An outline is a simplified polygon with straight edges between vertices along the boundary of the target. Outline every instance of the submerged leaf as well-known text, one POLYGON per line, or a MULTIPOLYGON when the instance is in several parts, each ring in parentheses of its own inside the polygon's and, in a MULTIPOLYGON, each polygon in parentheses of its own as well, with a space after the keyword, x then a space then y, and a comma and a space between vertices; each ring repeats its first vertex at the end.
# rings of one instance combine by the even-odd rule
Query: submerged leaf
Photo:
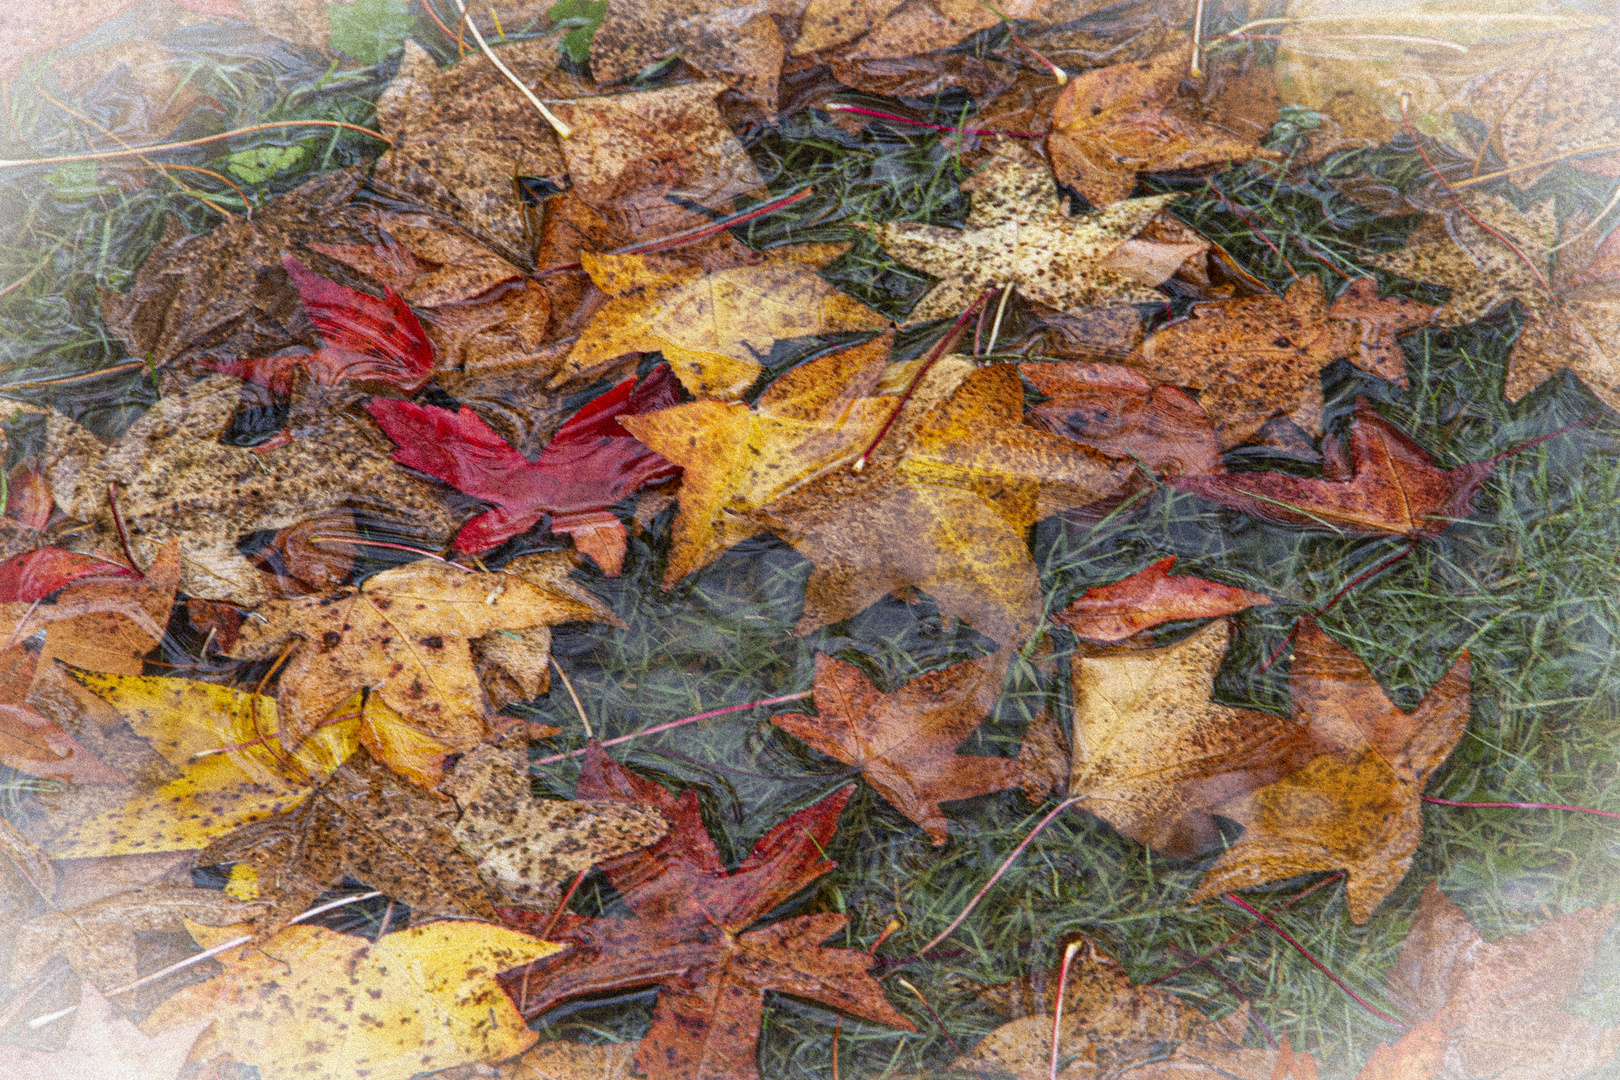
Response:
POLYGON ((132 1080, 176 1080, 185 1066, 193 1046, 208 1022, 204 1020, 179 1023, 159 1035, 150 1037, 118 1011, 88 980, 82 984, 81 998, 65 1045, 53 1052, 6 1046, 0 1056, 0 1080, 132 1080))
POLYGON ((1176 556, 1169 556, 1114 584, 1092 587, 1062 611, 1052 614, 1053 621, 1068 627, 1078 635, 1096 641, 1112 643, 1123 641, 1140 631, 1169 621, 1225 616, 1250 607, 1271 604, 1271 597, 1186 574, 1169 576, 1176 556))

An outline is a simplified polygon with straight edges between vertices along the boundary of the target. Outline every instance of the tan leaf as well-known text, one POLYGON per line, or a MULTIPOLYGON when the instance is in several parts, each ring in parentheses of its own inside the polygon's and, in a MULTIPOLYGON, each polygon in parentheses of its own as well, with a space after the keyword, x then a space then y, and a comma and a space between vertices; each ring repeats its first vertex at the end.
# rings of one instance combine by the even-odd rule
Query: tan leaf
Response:
POLYGON ((1133 458, 1160 476, 1195 475, 1222 471, 1219 447, 1208 415, 1198 401, 1175 387, 1158 385, 1125 365, 1074 362, 1019 364, 1021 376, 1049 399, 1027 410, 1034 424, 1056 435, 1065 436, 1114 458, 1133 458))
POLYGON ((72 1020, 68 1040, 59 1051, 51 1052, 8 1046, 0 1056, 0 1080, 54 1080, 68 1076, 77 1080, 176 1080, 207 1021, 182 1022, 160 1035, 149 1037, 116 1010, 88 980, 83 983, 80 1004, 72 1020))

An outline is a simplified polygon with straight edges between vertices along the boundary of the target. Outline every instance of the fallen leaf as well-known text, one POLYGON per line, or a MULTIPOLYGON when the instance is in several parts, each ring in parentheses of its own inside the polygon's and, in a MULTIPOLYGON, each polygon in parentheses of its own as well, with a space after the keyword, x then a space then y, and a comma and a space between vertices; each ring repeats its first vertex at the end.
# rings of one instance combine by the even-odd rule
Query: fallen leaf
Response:
POLYGON ((581 260, 597 286, 612 297, 599 309, 570 351, 565 365, 553 382, 592 376, 628 352, 662 351, 680 382, 696 397, 735 399, 757 381, 763 369, 757 358, 768 353, 774 340, 840 332, 884 329, 886 320, 817 276, 816 269, 842 251, 842 246, 811 244, 772 249, 755 263, 706 273, 698 266, 669 263, 642 255, 582 255, 581 260))
POLYGON ((1555 1080, 1602 1068, 1620 1048, 1620 1028, 1605 1027, 1564 1011, 1616 916, 1620 904, 1587 907, 1558 917, 1532 930, 1486 942, 1464 912, 1432 882, 1424 890, 1413 925, 1386 980, 1391 999, 1412 1022, 1424 1021, 1392 1048, 1396 1060, 1428 1057, 1427 1044, 1441 1042, 1443 1061, 1435 1075, 1446 1080, 1487 1075, 1505 1080, 1555 1080))
MULTIPOLYGON (((576 620, 613 621, 604 607, 579 588, 555 577, 537 584, 518 572, 477 572, 426 560, 385 571, 335 596, 266 601, 258 611, 267 621, 246 623, 233 655, 253 659, 274 659, 290 645, 297 646, 281 671, 277 697, 282 720, 292 740, 306 739, 335 708, 362 687, 368 688, 368 705, 373 698, 403 718, 393 729, 407 728, 438 748, 437 755, 469 749, 483 738, 491 710, 477 678, 469 642, 486 634, 576 620)), ((397 767, 398 756, 375 728, 367 726, 359 736, 376 757, 397 767)), ((440 777, 440 765, 411 753, 406 777, 419 782, 440 777)))
POLYGON ((1553 299, 1535 308, 1513 344, 1503 396, 1516 402, 1564 366, 1576 374, 1595 395, 1613 409, 1620 410, 1620 298, 1620 233, 1611 231, 1599 244, 1600 231, 1581 213, 1567 219, 1564 228, 1568 243, 1552 273, 1553 299))
POLYGON ((74 582, 85 578, 136 577, 137 573, 126 566, 101 557, 46 547, 16 555, 0 564, 0 603, 31 603, 41 600, 74 582))
MULTIPOLYGON (((44 530, 52 517, 53 503, 47 483, 33 461, 16 464, 6 475, 4 514, 27 529, 44 530)), ((6 447, 0 442, 0 451, 6 447)))
POLYGON ((1196 304, 1189 316, 1166 325, 1147 337, 1140 350, 1127 361, 1157 380, 1194 389, 1211 417, 1223 450, 1246 440, 1274 417, 1288 417, 1309 435, 1320 435, 1323 404, 1319 371, 1329 363, 1340 358, 1402 386, 1406 383, 1404 360, 1396 335, 1428 322, 1434 308, 1408 299, 1376 297, 1376 285, 1369 277, 1356 280, 1329 306, 1320 279, 1312 275, 1297 279, 1282 298, 1272 294, 1196 304))
POLYGON ((1084 638, 1107 643, 1121 642, 1143 630, 1170 621, 1225 616, 1250 607, 1272 604, 1268 596, 1186 574, 1169 576, 1176 556, 1169 556, 1113 584, 1092 587, 1051 619, 1084 638))
POLYGON ((1221 705, 1210 700, 1216 673, 1232 637, 1229 621, 1219 618, 1179 644, 1155 649, 1124 649, 1093 656, 1076 654, 1070 659, 1074 704, 1074 741, 1067 794, 1125 835, 1172 858, 1188 858, 1221 847, 1221 835, 1214 819, 1216 808, 1233 797, 1275 781, 1306 763, 1313 751, 1302 725, 1264 712, 1221 705))
POLYGON ((1151 221, 1172 196, 1125 200, 1099 211, 1072 217, 1065 213, 1051 174, 1027 147, 1003 147, 992 161, 960 186, 972 194, 971 208, 963 230, 898 222, 868 226, 872 237, 900 261, 926 270, 940 279, 909 314, 912 322, 960 315, 985 290, 1015 283, 1021 296, 1062 311, 1100 303, 1163 302, 1162 293, 1103 265, 1110 255, 1151 221))
POLYGON ((368 418, 328 414, 319 429, 265 454, 219 442, 238 406, 239 379, 213 374, 161 399, 110 446, 104 446, 73 422, 53 415, 47 429, 46 470, 57 502, 67 514, 89 524, 83 543, 104 550, 118 550, 119 538, 108 500, 108 484, 116 481, 118 503, 135 545, 179 540, 182 586, 189 596, 253 607, 268 596, 268 578, 237 546, 242 537, 263 530, 278 529, 342 506, 366 509, 432 548, 450 536, 452 517, 436 485, 401 471, 388 457, 386 439, 371 429, 368 418))
POLYGON ((752 409, 739 402, 699 401, 628 417, 620 423, 639 439, 684 469, 664 584, 667 589, 761 527, 746 516, 794 486, 853 460, 895 408, 892 400, 873 397, 892 345, 892 333, 835 351, 782 373, 760 396, 752 409))
POLYGON ((677 798, 614 762, 593 742, 578 786, 581 796, 635 801, 662 809, 675 828, 648 851, 607 862, 602 868, 635 918, 591 918, 565 913, 548 937, 571 948, 567 954, 526 971, 525 1015, 537 1015, 570 998, 653 982, 662 987, 651 1025, 635 1058, 635 1069, 655 1080, 707 1077, 757 1079, 756 1044, 767 990, 786 993, 908 1031, 917 1029, 889 1004, 879 983, 865 973, 874 958, 860 950, 825 948, 818 944, 844 928, 848 916, 830 913, 794 916, 751 930, 751 925, 835 865, 822 855, 854 787, 845 788, 792 815, 770 830, 736 869, 727 873, 700 817, 695 790, 677 798))
POLYGON ((1182 477, 1172 480, 1174 488, 1264 519, 1305 528, 1325 529, 1346 536, 1405 535, 1414 538, 1439 536, 1456 520, 1469 516, 1474 495, 1494 468, 1494 458, 1442 470, 1415 441, 1378 415, 1367 399, 1358 399, 1349 432, 1348 451, 1336 437, 1323 439, 1323 477, 1319 479, 1271 472, 1182 477))
POLYGON ((257 909, 212 889, 158 886, 130 891, 69 910, 53 911, 31 918, 18 929, 12 952, 11 987, 18 990, 39 975, 54 957, 61 955, 83 979, 107 990, 135 981, 137 975, 137 933, 181 932, 184 919, 215 927, 235 924, 255 914, 257 909))
POLYGON ((1067 437, 1113 458, 1134 458, 1157 475, 1168 477, 1222 472, 1220 450, 1209 418, 1199 402, 1177 387, 1158 385, 1133 369, 1119 364, 1067 363, 1020 363, 1018 371, 1047 400, 1027 410, 1031 422, 1052 434, 1067 437))
POLYGON ((1308 728, 1311 741, 1321 748, 1309 762, 1282 779, 1219 805, 1216 812, 1243 825, 1246 832, 1214 861, 1191 902, 1304 873, 1345 869, 1349 913, 1361 925, 1404 877, 1422 834, 1421 794, 1427 781, 1454 749, 1469 721, 1470 663, 1466 650, 1409 715, 1394 706, 1362 662, 1307 620, 1295 640, 1290 680, 1293 721, 1308 728))
POLYGON ((23 834, 8 820, 0 819, 0 943, 8 942, 21 922, 41 906, 53 902, 57 889, 57 877, 55 869, 45 851, 23 834))
POLYGON ((816 659, 814 703, 818 714, 781 713, 772 717, 773 724, 820 752, 857 768, 877 792, 925 831, 937 847, 948 839, 948 824, 940 804, 1019 786, 1023 774, 1017 759, 959 754, 957 750, 996 706, 1005 672, 1005 658, 986 657, 919 674, 891 692, 883 693, 854 665, 818 652, 816 659))
POLYGON ((788 0, 698 0, 643 0, 633 6, 610 3, 590 47, 591 70, 604 83, 622 83, 677 51, 681 59, 703 73, 719 79, 758 106, 774 121, 778 102, 778 79, 785 53, 784 43, 772 15, 789 16, 804 5, 788 0))
POLYGON ((324 347, 310 353, 280 353, 266 357, 200 360, 200 365, 264 385, 283 398, 291 395, 293 370, 301 368, 309 372, 321 386, 334 387, 346 383, 376 383, 413 393, 424 385, 434 369, 434 349, 415 313, 392 288, 387 288, 382 299, 315 274, 289 254, 282 259, 288 276, 297 290, 306 314, 324 341, 324 347))
POLYGON ((325 725, 295 748, 283 744, 275 700, 187 679, 106 674, 70 669, 74 680, 99 697, 149 745, 169 767, 154 776, 137 777, 134 786, 111 793, 112 802, 67 800, 29 824, 29 832, 56 858, 68 858, 201 849, 233 827, 271 815, 304 801, 315 782, 329 774, 359 745, 360 710, 325 725))
MULTIPOLYGON (((99 760, 67 732, 33 709, 23 705, 0 701, 0 763, 26 775, 75 783, 121 783, 127 779, 122 773, 99 760)), ((25 672, 0 668, 0 675, 18 678, 15 687, 7 685, 0 692, 0 696, 12 696, 13 692, 26 692, 33 675, 31 662, 25 672)), ((4 654, 0 654, 0 665, 5 663, 4 654)), ((34 654, 27 654, 29 662, 35 659, 34 654)))
POLYGON ((538 459, 531 462, 512 448, 468 407, 456 412, 397 400, 373 399, 366 408, 398 446, 394 460, 432 475, 469 494, 494 504, 496 508, 465 523, 456 535, 455 550, 480 554, 529 529, 548 514, 551 532, 571 534, 579 551, 593 556, 608 576, 617 576, 623 564, 626 533, 623 525, 609 508, 644 485, 673 477, 678 469, 640 443, 619 424, 620 418, 677 404, 676 383, 668 367, 660 366, 644 380, 627 379, 586 404, 558 430, 538 459))
POLYGON ((199 1061, 226 1054, 236 1061, 257 1066, 265 1080, 338 1080, 364 1074, 372 1080, 398 1080, 468 1062, 498 1060, 519 1054, 537 1041, 494 978, 500 972, 561 951, 559 946, 509 929, 473 921, 436 922, 384 935, 376 943, 316 926, 298 925, 285 928, 259 948, 218 954, 227 970, 168 999, 145 1019, 143 1029, 160 1033, 206 1020, 213 1022, 191 1053, 199 1061))
POLYGON ((436 1074, 437 1080, 633 1080, 631 1068, 638 1043, 579 1043, 558 1039, 539 1043, 514 1060, 494 1066, 480 1065, 466 1066, 436 1074))
POLYGON ((82 983, 81 999, 66 1042, 59 1051, 50 1052, 10 1046, 0 1058, 0 1080, 133 1080, 176 1080, 207 1021, 180 1022, 159 1036, 148 1037, 136 1025, 119 1014, 91 982, 82 983))
POLYGON ((309 344, 310 326, 281 261, 285 252, 297 252, 303 242, 353 243, 364 239, 355 213, 347 204, 361 181, 354 172, 340 171, 319 176, 257 208, 251 220, 235 216, 205 234, 189 236, 173 228, 141 266, 132 288, 125 294, 102 292, 102 314, 109 328, 124 342, 128 354, 160 367, 200 356, 228 362, 242 356, 264 356, 295 344, 309 344))
POLYGON ((851 59, 878 59, 910 56, 954 46, 977 32, 995 26, 1002 18, 1056 24, 1078 20, 1109 5, 1099 0, 1012 0, 992 10, 973 0, 812 0, 804 10, 800 34, 791 51, 794 57, 821 51, 861 38, 853 48, 838 51, 851 59))
POLYGON ((1193 103, 1177 101, 1177 90, 1189 76, 1191 47, 1177 47, 1141 61, 1098 68, 1083 72, 1069 82, 1055 104, 1047 148, 1057 181, 1074 188, 1095 207, 1105 207, 1130 195, 1139 172, 1162 172, 1280 156, 1274 151, 1262 149, 1255 139, 1191 115, 1193 103))

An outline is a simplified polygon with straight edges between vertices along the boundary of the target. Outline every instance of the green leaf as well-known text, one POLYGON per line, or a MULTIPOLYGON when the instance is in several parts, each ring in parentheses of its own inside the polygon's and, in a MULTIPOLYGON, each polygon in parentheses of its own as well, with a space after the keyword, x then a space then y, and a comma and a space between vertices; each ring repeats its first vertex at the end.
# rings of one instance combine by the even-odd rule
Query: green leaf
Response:
POLYGON ((588 58, 592 40, 597 29, 605 17, 607 9, 607 0, 559 0, 548 9, 547 14, 555 28, 569 30, 560 43, 560 51, 574 63, 583 64, 588 58))
POLYGON ((47 182, 54 190, 59 198, 70 200, 86 199, 98 193, 102 189, 96 164, 88 161, 67 162, 46 177, 47 182))
POLYGON ((300 143, 289 146, 261 146, 233 152, 227 158, 227 170, 245 182, 254 185, 261 184, 279 174, 298 167, 308 155, 308 148, 300 143))
POLYGON ((376 64, 401 48, 404 40, 415 27, 416 17, 402 0, 353 0, 352 3, 330 4, 327 9, 331 29, 330 42, 334 49, 367 65, 376 64))

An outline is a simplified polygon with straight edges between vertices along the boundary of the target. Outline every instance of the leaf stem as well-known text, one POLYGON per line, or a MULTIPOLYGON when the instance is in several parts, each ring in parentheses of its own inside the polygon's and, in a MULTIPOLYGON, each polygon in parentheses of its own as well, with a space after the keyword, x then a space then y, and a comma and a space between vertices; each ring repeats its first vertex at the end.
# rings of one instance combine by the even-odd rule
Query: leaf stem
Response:
POLYGON ((326 127, 350 130, 364 134, 393 146, 393 140, 377 131, 346 122, 325 120, 293 120, 268 122, 189 140, 132 147, 124 149, 36 158, 0 160, 0 169, 26 166, 112 159, 127 156, 139 156, 152 152, 192 147, 265 130, 293 127, 326 127))
POLYGON ((552 113, 529 88, 529 87, 506 67, 489 46, 474 21, 467 17, 467 11, 464 0, 454 0, 462 16, 463 22, 484 54, 503 76, 517 88, 554 130, 559 138, 566 139, 573 133, 568 125, 552 113))
MULTIPOLYGON (((712 710, 603 741, 597 744, 604 748, 706 719, 748 709, 800 700, 812 696, 813 691, 807 690, 798 693, 758 700, 712 710)), ((588 748, 581 749, 535 760, 531 765, 545 765, 584 755, 588 748)))

